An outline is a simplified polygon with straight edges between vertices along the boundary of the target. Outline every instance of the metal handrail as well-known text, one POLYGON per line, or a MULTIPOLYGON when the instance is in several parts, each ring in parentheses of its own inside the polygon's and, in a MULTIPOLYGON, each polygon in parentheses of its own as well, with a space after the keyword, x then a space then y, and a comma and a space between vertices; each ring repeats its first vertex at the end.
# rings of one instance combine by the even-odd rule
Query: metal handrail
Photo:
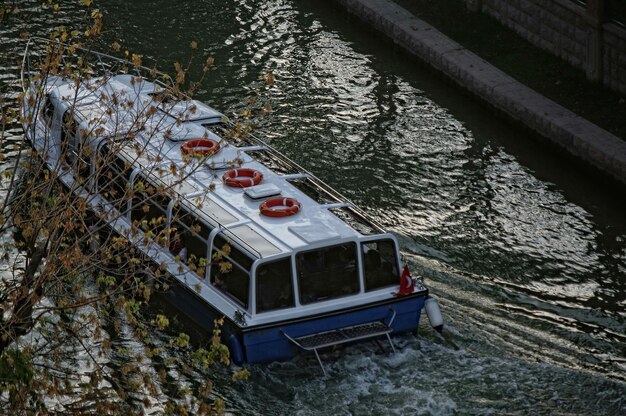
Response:
MULTIPOLYGON (((24 74, 26 68, 30 73, 30 64, 27 69, 25 66, 26 62, 30 63, 30 46, 38 42, 45 44, 50 44, 59 45, 65 47, 71 47, 89 54, 96 56, 102 68, 104 69, 105 65, 102 59, 103 58, 109 59, 136 69, 140 69, 150 73, 154 71, 153 69, 141 65, 137 65, 127 59, 116 57, 115 56, 95 51, 78 46, 71 45, 57 40, 53 41, 46 38, 35 36, 33 36, 28 39, 24 54, 25 54, 22 64, 21 79, 24 88, 24 74)), ((157 70, 153 73, 166 79, 172 79, 169 75, 163 72, 157 70)), ((164 83, 154 77, 153 81, 163 86, 168 87, 164 83)), ((192 98, 181 92, 181 95, 189 99, 192 98)))
POLYGON ((307 335, 297 338, 290 336, 282 327, 280 331, 288 340, 303 350, 308 351, 313 351, 325 377, 327 374, 325 368, 319 354, 318 349, 325 348, 350 342, 374 338, 385 335, 388 340, 393 352, 395 353, 395 347, 389 334, 394 330, 391 326, 395 319, 396 315, 396 311, 390 305, 389 309, 394 312, 388 325, 384 323, 386 317, 381 321, 373 321, 364 323, 320 332, 307 335), (345 331, 364 326, 373 324, 378 323, 386 328, 385 331, 356 336, 348 336, 345 331), (299 340, 329 334, 337 333, 344 338, 339 340, 306 346, 302 344, 299 340))
MULTIPOLYGON (((249 150, 265 150, 277 161, 298 172, 300 177, 305 177, 313 187, 324 193, 337 203, 347 203, 345 207, 378 232, 386 232, 383 226, 344 196, 317 177, 296 163, 261 139, 251 134, 250 137, 257 147, 249 150)), ((172 79, 169 75, 159 71, 155 71, 142 65, 137 65, 126 59, 119 58, 111 55, 79 47, 74 48, 97 58, 97 66, 105 75, 110 73, 110 67, 103 60, 110 60, 127 66, 136 70, 139 77, 143 76, 139 70, 153 73, 165 79, 172 79)), ((73 47, 69 44, 40 37, 30 37, 27 42, 22 63, 21 77, 23 90, 26 88, 25 74, 31 72, 31 56, 33 45, 38 44, 45 45, 49 44, 73 47)), ((236 241, 243 247, 261 257, 259 252, 234 234, 229 232, 231 238, 236 241)), ((149 76, 150 80, 166 88, 169 87, 154 76, 149 76)), ((221 228, 228 230, 215 217, 208 215, 221 228)), ((190 99, 192 98, 181 92, 181 97, 190 99)), ((234 123, 228 120, 226 123, 233 127, 234 123)), ((188 199, 181 195, 176 195, 181 199, 188 199)), ((150 176, 157 179, 155 174, 150 176)))
MULTIPOLYGON (((267 147, 267 151, 288 167, 300 173, 307 175, 307 179, 319 190, 323 192, 337 202, 346 202, 352 205, 346 208, 350 210, 363 220, 369 223, 373 228, 382 233, 387 231, 381 224, 360 208, 349 199, 304 168, 274 148, 266 142, 254 135, 250 134, 251 141, 256 142, 255 144, 267 147)), ((235 127, 234 122, 228 121, 227 124, 232 127, 235 127)))
MULTIPOLYGON (((393 314, 390 320, 389 324, 385 324, 389 327, 391 327, 396 317, 396 310, 391 306, 389 306, 389 308, 393 313, 393 314)), ((384 324, 384 319, 383 322, 384 324)))

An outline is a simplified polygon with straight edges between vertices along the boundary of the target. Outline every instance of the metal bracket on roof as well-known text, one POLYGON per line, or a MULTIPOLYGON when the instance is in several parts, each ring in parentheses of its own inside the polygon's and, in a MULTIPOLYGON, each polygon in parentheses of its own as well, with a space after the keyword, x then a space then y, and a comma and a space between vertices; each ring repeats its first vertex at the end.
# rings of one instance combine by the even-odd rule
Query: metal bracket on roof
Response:
POLYGON ((300 172, 302 173, 289 174, 281 175, 280 177, 286 180, 301 179, 309 178, 312 176, 308 173, 300 172))
POLYGON ((203 190, 194 192, 187 194, 182 195, 186 198, 193 198, 205 195, 207 195, 208 191, 208 188, 207 190, 203 190))

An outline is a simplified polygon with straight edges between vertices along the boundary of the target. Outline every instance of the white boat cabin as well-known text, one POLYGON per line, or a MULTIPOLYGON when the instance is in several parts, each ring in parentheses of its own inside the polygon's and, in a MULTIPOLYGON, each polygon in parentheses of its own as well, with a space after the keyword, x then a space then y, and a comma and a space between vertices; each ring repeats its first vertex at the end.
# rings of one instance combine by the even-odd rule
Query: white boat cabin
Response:
POLYGON ((346 308, 389 299, 397 288, 400 276, 400 263, 397 241, 363 212, 322 182, 255 137, 234 138, 228 132, 232 125, 221 113, 195 100, 169 101, 159 96, 164 90, 158 85, 126 74, 104 78, 95 78, 78 87, 59 78, 47 80, 47 99, 39 110, 42 120, 37 125, 36 146, 63 175, 72 175, 75 184, 96 197, 118 231, 132 229, 146 241, 154 258, 167 263, 170 273, 227 316, 242 313, 248 326, 346 308), (296 214, 279 218, 262 215, 258 207, 269 196, 294 198, 301 206, 296 214), (231 187, 223 184, 222 175, 231 168, 249 168, 262 173, 262 182, 253 187, 231 187), (217 140, 221 150, 207 158, 186 158, 180 148, 185 142, 198 138, 217 140))

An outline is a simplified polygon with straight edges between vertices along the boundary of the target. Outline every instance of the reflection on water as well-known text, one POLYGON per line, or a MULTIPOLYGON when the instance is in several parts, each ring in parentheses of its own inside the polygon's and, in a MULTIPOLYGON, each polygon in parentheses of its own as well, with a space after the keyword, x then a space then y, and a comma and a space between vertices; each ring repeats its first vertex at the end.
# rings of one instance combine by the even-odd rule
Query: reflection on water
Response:
MULTIPOLYGON (((401 353, 382 355, 367 346, 350 347, 328 357, 334 375, 328 380, 316 376, 314 364, 306 355, 295 362, 254 367, 250 383, 232 383, 226 374, 220 375, 220 392, 232 408, 243 413, 356 414, 471 413, 626 414, 626 223, 620 194, 597 185, 576 167, 554 156, 524 134, 494 119, 492 115, 447 87, 389 45, 353 24, 337 8, 312 2, 235 0, 227 2, 128 2, 117 0, 105 4, 108 43, 114 39, 166 67, 188 56, 192 39, 217 62, 199 97, 230 114, 243 110, 250 95, 262 94, 260 100, 270 102, 274 112, 255 121, 258 130, 280 149, 380 218, 402 241, 405 256, 415 271, 421 273, 440 300, 453 344, 439 340, 424 324, 419 339, 400 337, 401 353), (260 77, 271 70, 277 82, 269 89, 260 77)), ((20 28, 8 27, 0 30, 3 51, 19 47, 9 40, 20 28)), ((173 376, 188 377, 191 384, 208 375, 195 368, 192 375, 180 375, 180 369, 170 368, 173 376)), ((52 23, 43 18, 28 28, 31 33, 45 33, 52 23)), ((127 338, 114 341, 131 349, 140 347, 130 333, 127 338)), ((8 80, 15 67, 2 68, 0 80, 8 80)), ((12 128, 8 133, 17 141, 20 129, 12 128)), ((73 11, 65 9, 60 16, 71 20, 73 11)), ((121 358, 112 355, 110 364, 113 368, 121 358)))

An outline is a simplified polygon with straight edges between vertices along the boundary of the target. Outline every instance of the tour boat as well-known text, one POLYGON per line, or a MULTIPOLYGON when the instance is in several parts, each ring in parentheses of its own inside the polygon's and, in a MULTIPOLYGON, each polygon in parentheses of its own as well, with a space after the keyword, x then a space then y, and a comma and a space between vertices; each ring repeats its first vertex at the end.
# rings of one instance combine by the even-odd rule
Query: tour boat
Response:
POLYGON ((170 94, 165 83, 145 75, 151 71, 107 55, 94 53, 96 64, 91 63, 90 76, 78 81, 51 74, 34 78, 29 50, 35 43, 30 40, 24 62, 24 131, 32 146, 67 188, 85 197, 92 211, 118 234, 126 237, 154 263, 166 269, 174 283, 166 296, 173 305, 207 331, 211 331, 214 319, 223 317, 222 337, 236 365, 288 360, 301 351, 312 351, 324 370, 318 351, 328 346, 381 338, 393 345, 391 335, 417 330, 422 309, 428 305, 432 326, 443 326, 437 306, 420 279, 413 279, 401 262, 397 238, 347 198, 252 134, 231 134, 238 127, 216 109, 186 96, 170 94), (114 62, 123 69, 113 72, 106 62, 114 62))

